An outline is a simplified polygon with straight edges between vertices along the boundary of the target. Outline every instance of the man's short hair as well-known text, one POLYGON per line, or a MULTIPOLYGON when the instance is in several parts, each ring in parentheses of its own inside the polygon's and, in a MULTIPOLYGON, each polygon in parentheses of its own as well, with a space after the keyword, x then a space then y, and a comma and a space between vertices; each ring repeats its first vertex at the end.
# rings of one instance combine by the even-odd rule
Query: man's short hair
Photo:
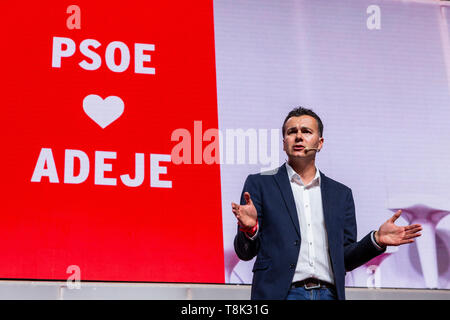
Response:
POLYGON ((318 125, 319 132, 319 136, 322 137, 323 133, 323 124, 319 116, 314 112, 310 109, 304 108, 300 106, 295 108, 289 112, 283 123, 282 130, 283 138, 285 134, 285 125, 289 118, 293 117, 297 117, 305 115, 313 117, 317 121, 318 125))

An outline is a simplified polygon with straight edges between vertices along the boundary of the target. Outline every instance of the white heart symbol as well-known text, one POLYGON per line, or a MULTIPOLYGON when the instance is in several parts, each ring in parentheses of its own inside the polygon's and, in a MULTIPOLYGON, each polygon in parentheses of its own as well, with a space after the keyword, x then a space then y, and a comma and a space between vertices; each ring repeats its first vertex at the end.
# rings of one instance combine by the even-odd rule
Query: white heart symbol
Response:
POLYGON ((92 94, 87 96, 83 99, 83 108, 86 114, 103 129, 119 118, 122 114, 124 110, 124 103, 120 97, 114 96, 110 96, 103 100, 100 96, 92 94))

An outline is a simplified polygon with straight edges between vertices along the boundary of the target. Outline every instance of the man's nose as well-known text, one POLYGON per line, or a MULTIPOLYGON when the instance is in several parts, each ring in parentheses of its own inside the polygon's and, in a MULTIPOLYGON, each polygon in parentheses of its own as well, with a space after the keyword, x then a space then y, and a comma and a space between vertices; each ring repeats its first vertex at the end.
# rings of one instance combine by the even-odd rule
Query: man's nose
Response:
POLYGON ((297 132, 295 140, 297 141, 295 142, 302 141, 303 141, 303 137, 301 132, 299 132, 301 131, 297 132))

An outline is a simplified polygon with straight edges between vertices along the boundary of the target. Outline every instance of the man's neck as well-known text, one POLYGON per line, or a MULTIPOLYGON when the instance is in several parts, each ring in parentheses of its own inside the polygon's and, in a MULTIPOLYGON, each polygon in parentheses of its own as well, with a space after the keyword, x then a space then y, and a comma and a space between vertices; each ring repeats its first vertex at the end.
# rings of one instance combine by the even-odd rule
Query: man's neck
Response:
POLYGON ((315 162, 316 161, 312 160, 303 161, 296 159, 293 160, 289 158, 288 163, 293 169, 300 177, 304 185, 308 185, 314 178, 316 173, 316 169, 315 162))

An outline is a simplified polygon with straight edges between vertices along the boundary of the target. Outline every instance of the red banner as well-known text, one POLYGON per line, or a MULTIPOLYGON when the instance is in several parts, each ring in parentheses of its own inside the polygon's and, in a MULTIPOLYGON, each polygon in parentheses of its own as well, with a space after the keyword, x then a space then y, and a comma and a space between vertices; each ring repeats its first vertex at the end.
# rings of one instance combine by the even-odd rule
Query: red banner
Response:
POLYGON ((203 128, 218 128, 214 46, 213 6, 211 1, 198 2, 193 7, 190 2, 150 1, 77 1, 76 5, 58 0, 24 4, 12 1, 3 6, 0 22, 3 42, 0 58, 3 63, 1 135, 3 151, 1 161, 3 172, 0 235, 0 278, 43 279, 67 279, 69 265, 79 266, 82 280, 190 282, 220 283, 224 281, 223 250, 220 190, 219 164, 173 164, 170 154, 174 144, 171 140, 171 133, 180 127, 192 130, 194 121, 202 121, 203 128))

